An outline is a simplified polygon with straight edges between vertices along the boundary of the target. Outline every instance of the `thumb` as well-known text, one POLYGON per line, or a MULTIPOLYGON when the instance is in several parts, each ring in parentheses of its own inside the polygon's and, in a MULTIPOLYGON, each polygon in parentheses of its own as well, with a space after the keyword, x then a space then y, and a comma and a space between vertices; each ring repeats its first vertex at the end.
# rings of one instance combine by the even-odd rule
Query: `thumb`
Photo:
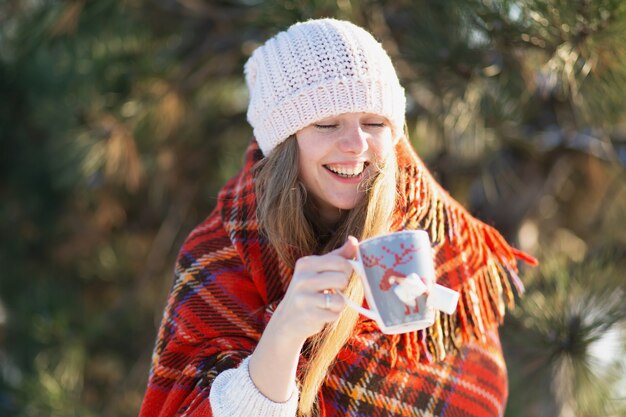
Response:
POLYGON ((336 249, 331 252, 333 254, 338 255, 347 259, 351 259, 355 257, 357 253, 358 245, 358 240, 353 236, 348 236, 348 238, 344 244, 339 248, 336 249))

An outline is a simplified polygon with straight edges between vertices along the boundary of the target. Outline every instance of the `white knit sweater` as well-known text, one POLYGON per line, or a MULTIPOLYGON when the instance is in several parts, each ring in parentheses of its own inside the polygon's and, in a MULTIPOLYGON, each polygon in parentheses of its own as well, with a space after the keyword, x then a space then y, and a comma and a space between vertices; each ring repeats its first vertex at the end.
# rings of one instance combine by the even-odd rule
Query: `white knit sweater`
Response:
POLYGON ((293 384, 291 397, 285 402, 281 403, 272 401, 263 395, 254 384, 250 377, 248 363, 251 358, 247 357, 238 368, 225 371, 221 373, 215 378, 210 391, 210 402, 214 417, 296 417, 299 393, 295 380, 293 384))

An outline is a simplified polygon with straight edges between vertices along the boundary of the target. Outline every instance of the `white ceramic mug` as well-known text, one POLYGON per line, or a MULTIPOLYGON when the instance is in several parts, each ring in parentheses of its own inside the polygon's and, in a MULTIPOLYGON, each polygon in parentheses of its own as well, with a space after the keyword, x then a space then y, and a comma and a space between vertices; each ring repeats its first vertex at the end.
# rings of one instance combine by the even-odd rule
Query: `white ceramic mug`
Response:
POLYGON ((360 242, 356 261, 350 261, 363 283, 366 300, 371 310, 363 308, 344 296, 344 298, 349 306, 377 323, 383 333, 390 334, 403 333, 423 329, 435 323, 435 309, 449 314, 454 314, 460 293, 435 283, 435 276, 433 254, 428 234, 422 230, 396 232, 368 239, 360 242))

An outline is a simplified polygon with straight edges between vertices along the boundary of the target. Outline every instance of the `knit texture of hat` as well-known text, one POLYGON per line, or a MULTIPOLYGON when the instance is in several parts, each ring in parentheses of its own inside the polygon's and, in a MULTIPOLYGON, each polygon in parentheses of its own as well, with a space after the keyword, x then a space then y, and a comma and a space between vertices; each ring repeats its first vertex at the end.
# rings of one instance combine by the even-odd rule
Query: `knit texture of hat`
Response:
POLYGON ((349 22, 332 19, 319 19, 294 24, 285 31, 279 33, 255 50, 244 66, 245 76, 250 95, 247 117, 255 136, 264 155, 269 155, 276 146, 301 129, 312 123, 331 116, 352 112, 368 112, 386 117, 390 122, 394 138, 403 132, 405 112, 405 96, 391 61, 381 44, 367 31, 349 22))

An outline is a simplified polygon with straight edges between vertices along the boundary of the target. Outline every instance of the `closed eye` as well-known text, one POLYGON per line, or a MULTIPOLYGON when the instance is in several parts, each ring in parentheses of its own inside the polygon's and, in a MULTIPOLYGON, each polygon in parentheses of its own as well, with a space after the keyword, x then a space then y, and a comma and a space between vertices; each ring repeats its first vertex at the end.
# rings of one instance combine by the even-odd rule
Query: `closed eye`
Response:
POLYGON ((385 123, 366 123, 366 126, 377 127, 385 127, 385 123))
POLYGON ((337 127, 337 125, 335 124, 325 125, 319 124, 315 124, 316 129, 317 128, 324 129, 331 129, 337 127))

